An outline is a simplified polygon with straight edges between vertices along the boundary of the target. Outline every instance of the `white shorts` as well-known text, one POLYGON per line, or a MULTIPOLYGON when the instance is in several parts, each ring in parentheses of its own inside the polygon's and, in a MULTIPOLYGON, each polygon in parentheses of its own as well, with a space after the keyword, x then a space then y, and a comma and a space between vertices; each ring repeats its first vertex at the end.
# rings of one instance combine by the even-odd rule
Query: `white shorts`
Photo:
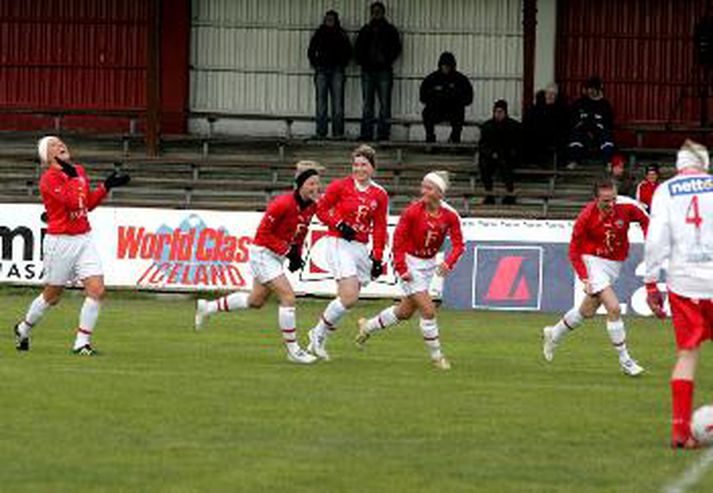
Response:
POLYGON ((592 293, 599 293, 607 287, 612 286, 616 283, 620 274, 623 262, 606 259, 591 255, 583 255, 582 258, 587 269, 589 281, 592 289, 592 293))
POLYGON ((249 263, 253 276, 254 280, 262 284, 266 284, 271 281, 284 274, 284 266, 285 257, 279 255, 267 248, 252 244, 249 248, 249 263))
POLYGON ((53 286, 62 286, 91 277, 104 275, 100 256, 90 232, 79 235, 53 235, 49 234, 44 238, 43 250, 45 277, 45 284, 53 286))
POLYGON ((409 283, 399 279, 400 286, 405 295, 408 296, 420 292, 428 292, 437 267, 436 257, 425 259, 416 257, 406 254, 406 263, 412 279, 409 283))
POLYGON ((362 287, 368 285, 371 280, 371 272, 372 264, 367 245, 356 241, 349 242, 341 238, 329 236, 323 239, 326 243, 326 264, 330 272, 336 280, 352 277, 357 277, 362 287))

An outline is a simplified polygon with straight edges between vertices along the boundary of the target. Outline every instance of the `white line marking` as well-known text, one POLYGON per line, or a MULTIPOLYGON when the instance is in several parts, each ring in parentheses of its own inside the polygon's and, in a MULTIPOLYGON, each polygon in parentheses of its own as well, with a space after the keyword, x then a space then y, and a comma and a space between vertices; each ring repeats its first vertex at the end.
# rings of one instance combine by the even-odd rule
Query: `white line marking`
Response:
POLYGON ((703 477, 707 470, 713 463, 713 448, 709 448, 698 460, 673 482, 668 485, 663 489, 663 493, 683 493, 696 484, 703 477))

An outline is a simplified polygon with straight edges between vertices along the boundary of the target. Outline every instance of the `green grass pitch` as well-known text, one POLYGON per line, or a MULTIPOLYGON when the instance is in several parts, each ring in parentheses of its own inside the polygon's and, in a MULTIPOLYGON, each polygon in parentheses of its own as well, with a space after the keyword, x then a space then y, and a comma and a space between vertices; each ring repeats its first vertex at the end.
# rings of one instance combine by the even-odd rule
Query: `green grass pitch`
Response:
MULTIPOLYGON (((620 375, 616 358, 608 343, 602 318, 587 323, 560 348, 551 366, 541 360, 539 332, 554 316, 514 313, 440 311, 439 318, 444 348, 454 367, 448 374, 431 369, 415 321, 374 337, 362 353, 353 346, 356 318, 386 306, 388 301, 365 301, 349 315, 329 344, 334 361, 306 368, 287 363, 276 326, 276 307, 213 317, 201 334, 192 331, 193 301, 112 293, 103 308, 94 343, 104 354, 94 359, 71 356, 69 351, 81 298, 69 295, 35 330, 31 353, 16 354, 10 330, 37 290, 0 290, 0 492, 641 492, 658 492, 695 462, 702 452, 675 453, 667 448, 669 417, 668 377, 673 357, 673 340, 669 323, 627 317, 632 353, 649 371, 639 380, 620 375)), ((322 300, 299 300, 298 323, 302 340, 326 302, 322 300)), ((704 351, 696 402, 712 401, 713 377, 704 351)), ((712 468, 690 492, 712 491, 712 468)))

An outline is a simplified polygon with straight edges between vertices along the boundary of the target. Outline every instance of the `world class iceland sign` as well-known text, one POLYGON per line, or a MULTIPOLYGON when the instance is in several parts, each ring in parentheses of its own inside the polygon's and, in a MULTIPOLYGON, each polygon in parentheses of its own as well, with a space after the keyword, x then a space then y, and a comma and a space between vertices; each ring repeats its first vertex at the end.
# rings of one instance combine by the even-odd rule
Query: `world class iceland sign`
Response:
MULTIPOLYGON (((568 257, 572 223, 568 221, 528 221, 477 219, 466 219, 464 231, 466 238, 466 252, 453 272, 445 281, 443 289, 444 306, 457 309, 472 309, 557 312, 566 311, 583 298, 583 285, 575 275, 568 257)), ((621 275, 615 289, 622 305, 622 313, 651 315, 645 301, 646 295, 642 280, 643 270, 643 236, 637 228, 630 233, 631 248, 629 259, 624 263, 621 275)))

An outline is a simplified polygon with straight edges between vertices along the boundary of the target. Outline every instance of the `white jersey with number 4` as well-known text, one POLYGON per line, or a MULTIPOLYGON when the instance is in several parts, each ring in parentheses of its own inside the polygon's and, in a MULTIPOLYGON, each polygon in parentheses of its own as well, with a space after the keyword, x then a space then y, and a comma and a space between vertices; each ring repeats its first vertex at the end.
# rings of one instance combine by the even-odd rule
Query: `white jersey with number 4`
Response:
POLYGON ((689 173, 684 172, 660 185, 653 196, 649 228, 645 246, 646 282, 654 282, 658 280, 661 269, 667 267, 667 284, 669 289, 679 295, 695 299, 713 299, 713 176, 701 172, 689 173))

